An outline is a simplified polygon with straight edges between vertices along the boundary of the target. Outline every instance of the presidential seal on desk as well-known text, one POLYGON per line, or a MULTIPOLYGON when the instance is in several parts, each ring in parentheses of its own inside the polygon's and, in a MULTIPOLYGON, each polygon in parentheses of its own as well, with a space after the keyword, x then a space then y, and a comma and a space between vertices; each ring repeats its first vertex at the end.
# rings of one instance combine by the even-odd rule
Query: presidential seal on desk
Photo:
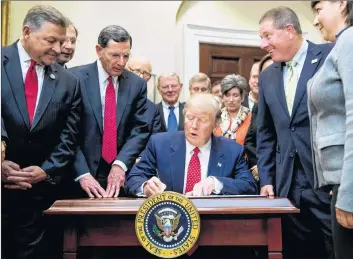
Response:
POLYGON ((165 258, 174 258, 182 255, 186 253, 194 246, 198 239, 200 231, 200 218, 197 209, 191 201, 183 195, 173 192, 165 192, 151 196, 140 207, 136 216, 135 225, 135 229, 137 237, 142 246, 150 253, 158 257, 165 258))

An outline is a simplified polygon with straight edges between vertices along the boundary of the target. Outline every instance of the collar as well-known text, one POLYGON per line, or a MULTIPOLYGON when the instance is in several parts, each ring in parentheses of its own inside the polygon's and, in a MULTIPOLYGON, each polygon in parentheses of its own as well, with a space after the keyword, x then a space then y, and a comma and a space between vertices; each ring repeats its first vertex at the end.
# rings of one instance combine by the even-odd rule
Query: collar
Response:
POLYGON ((308 44, 309 45, 307 41, 305 40, 303 40, 303 42, 300 48, 293 58, 291 59, 295 61, 296 61, 297 65, 299 65, 303 66, 305 61, 305 56, 307 52, 308 48, 308 44))
POLYGON ((28 62, 32 59, 31 58, 27 52, 24 48, 21 43, 21 39, 17 42, 17 46, 19 55, 20 63, 28 62))
MULTIPOLYGON (((162 105, 164 108, 169 109, 169 107, 172 105, 167 104, 163 99, 162 101, 162 105)), ((180 103, 178 100, 177 103, 173 105, 175 107, 173 108, 178 108, 180 103)))
POLYGON ((336 41, 340 35, 346 30, 352 26, 348 26, 346 27, 336 34, 336 41))
MULTIPOLYGON (((97 60, 97 64, 98 72, 99 81, 100 85, 102 85, 106 82, 110 75, 106 72, 102 65, 101 61, 99 60, 97 60)), ((113 76, 112 78, 114 86, 115 85, 117 84, 118 76, 113 76)))
MULTIPOLYGON (((212 142, 212 138, 211 136, 209 140, 204 146, 200 147, 199 146, 200 152, 200 153, 204 154, 205 152, 210 151, 212 142)), ((186 152, 187 154, 191 154, 192 152, 195 147, 196 146, 194 146, 188 142, 187 138, 186 140, 186 152)))

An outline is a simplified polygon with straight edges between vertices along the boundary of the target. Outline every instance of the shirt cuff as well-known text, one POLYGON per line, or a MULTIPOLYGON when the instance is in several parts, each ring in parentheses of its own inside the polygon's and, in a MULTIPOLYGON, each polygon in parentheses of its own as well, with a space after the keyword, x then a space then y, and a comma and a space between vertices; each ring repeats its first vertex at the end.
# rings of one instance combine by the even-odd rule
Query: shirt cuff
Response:
POLYGON ((144 195, 143 189, 145 184, 147 183, 145 181, 142 185, 135 190, 135 195, 144 195))
POLYGON ((117 165, 121 167, 125 173, 127 170, 128 170, 126 166, 122 161, 116 160, 113 162, 113 165, 117 165))
POLYGON ((74 179, 75 182, 79 181, 81 178, 91 173, 88 173, 90 172, 83 174, 79 176, 74 179))
POLYGON ((220 194, 222 191, 223 187, 223 183, 219 181, 216 177, 211 176, 209 177, 214 179, 215 189, 213 191, 214 194, 220 194))

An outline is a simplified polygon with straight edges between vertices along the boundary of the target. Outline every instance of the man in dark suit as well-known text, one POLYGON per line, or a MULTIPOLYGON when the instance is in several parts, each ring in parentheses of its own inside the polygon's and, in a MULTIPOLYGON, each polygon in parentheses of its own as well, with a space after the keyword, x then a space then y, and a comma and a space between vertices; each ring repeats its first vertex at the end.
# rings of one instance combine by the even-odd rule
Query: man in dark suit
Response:
POLYGON ((99 58, 96 62, 70 69, 80 80, 83 105, 82 120, 79 148, 76 154, 74 166, 76 176, 75 181, 79 181, 81 188, 91 197, 118 197, 121 187, 124 187, 126 173, 132 166, 138 156, 145 147, 149 134, 146 110, 147 110, 146 81, 133 73, 125 70, 126 64, 130 56, 132 39, 129 33, 122 27, 115 25, 110 25, 103 29, 100 33, 96 47, 96 51, 99 58))
POLYGON ((216 117, 219 113, 219 104, 211 94, 198 94, 190 97, 185 106, 184 110, 185 114, 184 132, 172 132, 157 134, 152 136, 142 157, 140 162, 136 163, 127 178, 126 189, 130 195, 144 194, 148 196, 167 190, 194 196, 217 194, 255 194, 257 190, 255 182, 247 166, 242 146, 233 141, 221 137, 217 137, 212 134, 214 128, 216 124, 216 117))
MULTIPOLYGON (((147 82, 151 79, 152 68, 151 64, 148 59, 142 57, 136 58, 137 57, 133 57, 129 59, 129 60, 126 67, 127 69, 128 70, 136 74, 147 81, 147 82)), ((148 125, 150 134, 153 134, 161 132, 161 118, 160 113, 156 106, 153 102, 148 99, 147 98, 147 103, 148 125)))
POLYGON ((56 192, 54 179, 64 173, 64 168, 73 159, 76 148, 76 141, 78 134, 81 101, 79 84, 78 79, 55 62, 60 52, 60 47, 65 38, 67 22, 64 16, 55 8, 48 6, 36 6, 29 10, 24 20, 22 39, 2 49, 1 86, 2 123, 1 136, 7 142, 5 159, 2 163, 1 175, 2 187, 2 254, 5 258, 35 258, 38 254, 38 246, 42 240, 44 232, 43 210, 49 207, 55 197, 56 192))
POLYGON ((274 63, 260 74, 259 83, 258 125, 257 144, 258 167, 260 179, 261 194, 287 197, 301 210, 300 214, 284 218, 283 226, 284 242, 284 251, 287 255, 291 255, 303 258, 311 253, 316 254, 324 251, 329 257, 332 253, 332 241, 330 215, 330 209, 329 190, 314 190, 313 169, 310 141, 310 130, 308 114, 306 88, 307 82, 322 65, 332 46, 328 45, 316 45, 303 39, 299 21, 297 16, 290 8, 280 7, 267 11, 260 20, 261 47, 270 53, 274 63))
POLYGON ((159 76, 158 81, 158 89, 161 96, 162 100, 157 106, 161 115, 161 120, 162 132, 171 132, 185 129, 184 128, 184 117, 183 113, 184 103, 180 102, 179 98, 182 88, 179 77, 176 73, 164 73, 159 76))

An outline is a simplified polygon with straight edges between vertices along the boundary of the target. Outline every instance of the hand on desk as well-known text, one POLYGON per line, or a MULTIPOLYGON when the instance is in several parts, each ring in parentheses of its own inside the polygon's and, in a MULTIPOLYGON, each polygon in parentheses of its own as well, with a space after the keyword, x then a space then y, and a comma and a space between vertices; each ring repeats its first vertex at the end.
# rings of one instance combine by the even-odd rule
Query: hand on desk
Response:
POLYGON ((143 193, 148 197, 149 197, 157 193, 161 193, 166 189, 166 185, 160 181, 160 179, 154 176, 145 183, 143 187, 143 193))
POLYGON ((262 187, 261 188, 260 195, 270 196, 274 196, 273 185, 266 185, 262 187))
POLYGON ((349 229, 353 229, 353 212, 349 212, 342 210, 338 208, 336 208, 336 216, 338 223, 344 227, 349 229))
POLYGON ((90 198, 94 198, 96 197, 98 198, 107 197, 107 195, 105 191, 100 185, 96 179, 95 179, 90 173, 86 175, 79 179, 80 184, 82 189, 87 193, 90 198))
POLYGON ((193 191, 187 192, 186 195, 189 196, 207 196, 212 194, 212 193, 215 189, 215 182, 213 177, 207 177, 206 179, 194 185, 193 191))
POLYGON ((114 197, 114 198, 118 197, 120 191, 120 187, 124 187, 126 175, 124 170, 118 165, 114 165, 113 163, 113 165, 108 176, 107 183, 107 190, 106 188, 107 197, 114 197))

